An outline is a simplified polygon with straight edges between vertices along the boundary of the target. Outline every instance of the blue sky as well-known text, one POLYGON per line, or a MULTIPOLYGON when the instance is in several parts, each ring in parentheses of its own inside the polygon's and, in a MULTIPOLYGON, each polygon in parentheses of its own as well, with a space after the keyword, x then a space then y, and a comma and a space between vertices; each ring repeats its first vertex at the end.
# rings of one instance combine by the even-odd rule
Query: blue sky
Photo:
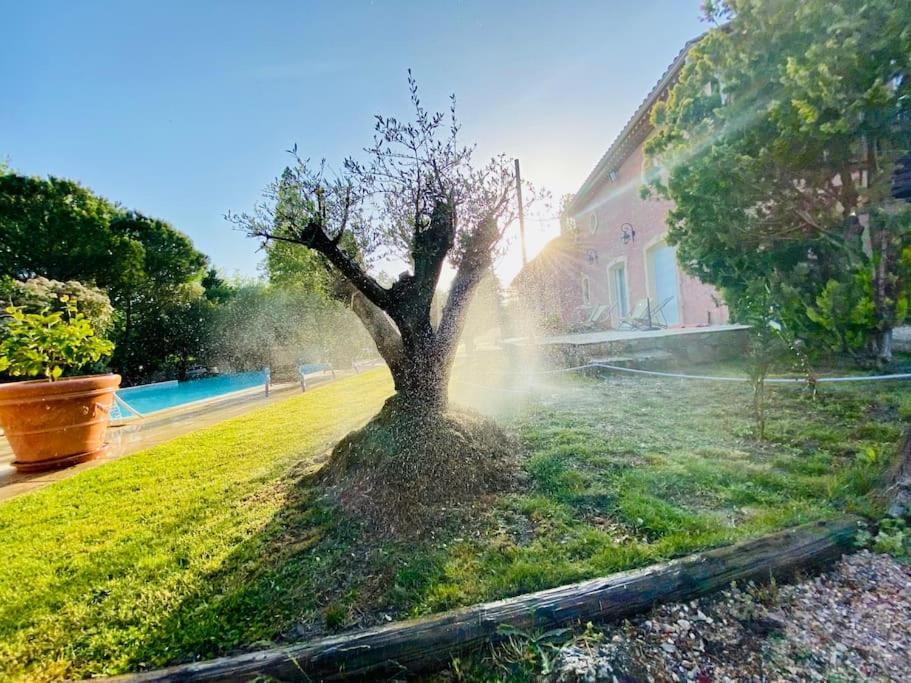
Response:
MULTIPOLYGON (((502 152, 521 159, 525 177, 559 195, 577 188, 685 41, 704 31, 697 0, 566 2, 495 1, 333 2, 114 2, 19 2, 4 0, 0 28, 0 156, 21 173, 73 177, 111 200, 166 220, 185 231, 223 272, 255 276, 260 258, 255 242, 232 230, 222 215, 252 207, 264 185, 289 161, 285 151, 295 142, 304 154, 336 163, 369 143, 374 113, 407 115, 406 69, 412 67, 427 105, 445 109, 449 93, 455 92, 465 139, 477 141, 481 156, 502 152)), ((554 223, 533 218, 528 224, 529 252, 534 254, 556 230, 554 223)), ((509 279, 519 267, 517 247, 499 264, 499 273, 509 279)))

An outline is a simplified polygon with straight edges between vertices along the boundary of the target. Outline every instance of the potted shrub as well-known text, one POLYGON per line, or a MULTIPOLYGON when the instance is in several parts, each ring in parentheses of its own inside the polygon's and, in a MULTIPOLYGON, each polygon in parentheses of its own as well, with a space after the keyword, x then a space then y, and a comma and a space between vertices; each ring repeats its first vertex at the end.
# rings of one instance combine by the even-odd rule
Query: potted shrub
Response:
POLYGON ((97 335, 91 323, 77 308, 75 300, 66 295, 60 295, 62 310, 52 311, 48 307, 39 312, 26 312, 22 307, 10 306, 5 309, 7 316, 0 331, 0 369, 15 377, 36 377, 43 374, 44 379, 21 381, 0 384, 0 423, 16 457, 14 464, 20 471, 31 472, 62 467, 99 457, 107 448, 104 439, 115 392, 120 383, 120 376, 115 374, 62 377, 64 371, 80 369, 110 354, 113 349, 111 342, 97 335))

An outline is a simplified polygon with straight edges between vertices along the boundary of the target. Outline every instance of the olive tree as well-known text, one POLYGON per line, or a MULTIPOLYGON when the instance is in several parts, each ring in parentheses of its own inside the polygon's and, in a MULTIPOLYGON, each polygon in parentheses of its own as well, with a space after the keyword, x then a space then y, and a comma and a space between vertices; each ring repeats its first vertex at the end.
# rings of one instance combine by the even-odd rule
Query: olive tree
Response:
POLYGON ((376 512, 380 498, 400 509, 402 500, 431 504, 446 498, 488 489, 496 475, 490 464, 506 451, 499 431, 491 424, 453 417, 447 406, 447 385, 468 308, 478 284, 488 270, 515 207, 515 180, 510 160, 501 155, 479 165, 473 161, 473 147, 460 144, 454 97, 448 114, 428 111, 421 103, 415 81, 408 75, 414 119, 408 122, 377 115, 374 136, 363 160, 347 158, 337 174, 330 174, 325 163, 314 165, 291 149, 296 162, 265 191, 265 198, 253 213, 228 216, 252 237, 298 245, 319 255, 320 261, 333 278, 335 295, 345 300, 367 329, 391 372, 396 392, 370 426, 339 444, 330 470, 344 472, 359 463, 357 492, 376 512), (400 258, 410 266, 387 286, 371 272, 370 263, 379 256, 400 258), (434 294, 447 260, 456 271, 437 323, 432 315, 434 294))
POLYGON ((266 191, 266 200, 255 213, 231 216, 250 235, 264 240, 289 242, 319 253, 326 268, 336 276, 351 306, 370 333, 391 371, 401 403, 414 410, 437 410, 445 406, 447 383, 468 306, 479 282, 491 266, 494 252, 513 213, 515 182, 510 161, 501 155, 478 167, 472 162, 472 147, 459 145, 454 105, 449 115, 428 112, 421 104, 414 81, 409 79, 416 120, 408 123, 377 115, 375 136, 366 161, 345 160, 342 175, 330 177, 324 164, 314 166, 294 152, 296 163, 266 191), (369 258, 379 253, 403 256, 411 267, 386 287, 368 269, 369 258), (432 324, 431 311, 434 293, 446 260, 457 270, 438 324, 432 324), (289 190, 295 193, 294 201, 286 200, 289 190))

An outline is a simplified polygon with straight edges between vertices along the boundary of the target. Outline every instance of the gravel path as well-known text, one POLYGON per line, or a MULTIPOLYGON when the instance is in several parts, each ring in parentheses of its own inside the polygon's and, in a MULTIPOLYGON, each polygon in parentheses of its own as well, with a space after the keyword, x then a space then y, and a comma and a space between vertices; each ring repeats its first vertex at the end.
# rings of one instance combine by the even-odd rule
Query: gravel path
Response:
POLYGON ((890 557, 865 551, 843 558, 830 572, 793 585, 732 588, 707 599, 662 606, 632 621, 583 636, 561 649, 551 681, 567 682, 582 681, 698 681, 911 681, 911 567, 890 557))

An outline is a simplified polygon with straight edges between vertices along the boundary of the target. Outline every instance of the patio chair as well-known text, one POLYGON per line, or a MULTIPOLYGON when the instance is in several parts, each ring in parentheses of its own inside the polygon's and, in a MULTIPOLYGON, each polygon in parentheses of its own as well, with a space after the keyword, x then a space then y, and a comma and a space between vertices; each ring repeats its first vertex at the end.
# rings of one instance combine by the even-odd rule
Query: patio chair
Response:
POLYGON ((619 329, 632 330, 649 330, 667 328, 667 321, 663 313, 664 308, 673 300, 673 297, 669 297, 656 306, 650 298, 640 299, 629 315, 620 322, 619 329))
POLYGON ((385 362, 381 358, 377 357, 363 360, 352 360, 352 367, 355 374, 359 374, 363 370, 375 367, 385 362))
POLYGON ((593 307, 587 319, 579 323, 572 328, 574 332, 590 331, 595 330, 600 322, 607 317, 608 317, 612 307, 604 304, 593 307))
POLYGON ((651 313, 653 320, 657 321, 657 325, 663 328, 667 328, 669 325, 664 310, 669 306, 671 302, 675 300, 675 297, 666 297, 659 305, 651 307, 651 313))

